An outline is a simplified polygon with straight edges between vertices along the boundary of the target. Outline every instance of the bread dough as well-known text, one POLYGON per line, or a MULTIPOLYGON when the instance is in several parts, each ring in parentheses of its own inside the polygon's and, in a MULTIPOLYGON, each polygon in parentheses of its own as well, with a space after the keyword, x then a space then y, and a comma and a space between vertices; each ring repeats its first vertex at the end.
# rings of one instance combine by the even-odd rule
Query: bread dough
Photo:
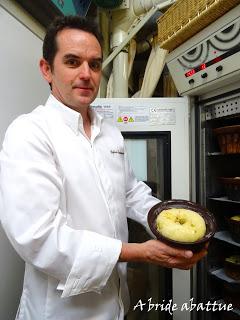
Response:
POLYGON ((201 215, 194 211, 186 209, 180 208, 173 208, 164 210, 158 215, 156 223, 157 223, 157 228, 160 234, 169 239, 182 242, 187 242, 191 243, 201 239, 205 235, 206 231, 206 225, 204 220, 201 215))

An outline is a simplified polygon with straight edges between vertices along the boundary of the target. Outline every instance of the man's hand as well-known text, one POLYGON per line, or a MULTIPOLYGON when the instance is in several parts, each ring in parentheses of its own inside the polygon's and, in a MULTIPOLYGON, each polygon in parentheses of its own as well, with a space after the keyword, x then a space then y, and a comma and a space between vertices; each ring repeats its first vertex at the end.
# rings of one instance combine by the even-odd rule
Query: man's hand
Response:
POLYGON ((163 243, 157 240, 150 240, 143 243, 123 243, 122 250, 120 254, 119 261, 126 261, 124 262, 134 261, 145 262, 159 265, 164 267, 171 268, 175 268, 182 269, 186 270, 191 268, 201 259, 207 254, 207 247, 197 253, 193 253, 192 251, 188 250, 174 248, 163 243))

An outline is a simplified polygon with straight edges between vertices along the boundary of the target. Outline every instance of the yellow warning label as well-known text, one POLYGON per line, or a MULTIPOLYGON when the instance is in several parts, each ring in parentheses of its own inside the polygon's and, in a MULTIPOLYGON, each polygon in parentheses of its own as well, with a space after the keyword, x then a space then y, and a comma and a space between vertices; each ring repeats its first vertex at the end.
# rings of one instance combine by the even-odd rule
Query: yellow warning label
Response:
POLYGON ((118 122, 123 122, 122 117, 118 117, 117 123, 118 122))
POLYGON ((131 116, 129 119, 129 122, 134 122, 134 120, 131 116))

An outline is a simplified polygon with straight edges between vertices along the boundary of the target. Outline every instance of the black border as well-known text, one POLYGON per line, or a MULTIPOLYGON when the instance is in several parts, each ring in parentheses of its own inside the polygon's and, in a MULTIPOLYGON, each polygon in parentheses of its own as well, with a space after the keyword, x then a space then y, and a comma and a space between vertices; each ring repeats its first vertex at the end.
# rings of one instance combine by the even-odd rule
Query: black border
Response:
POLYGON ((46 28, 56 16, 63 16, 63 13, 56 7, 52 1, 48 0, 17 0, 18 4, 19 4, 33 17, 42 25, 46 28))
MULTIPOLYGON (((166 200, 171 199, 172 195, 171 180, 171 131, 128 131, 126 132, 121 132, 124 138, 129 139, 157 138, 162 137, 164 140, 163 154, 164 162, 164 199, 160 200, 166 200)), ((164 283, 158 283, 159 289, 159 296, 164 299, 166 304, 171 299, 173 299, 172 274, 172 269, 166 268, 161 267, 164 273, 164 283)), ((160 320, 171 320, 174 318, 167 312, 162 312, 158 314, 160 320)), ((160 301, 154 303, 162 303, 160 301)))

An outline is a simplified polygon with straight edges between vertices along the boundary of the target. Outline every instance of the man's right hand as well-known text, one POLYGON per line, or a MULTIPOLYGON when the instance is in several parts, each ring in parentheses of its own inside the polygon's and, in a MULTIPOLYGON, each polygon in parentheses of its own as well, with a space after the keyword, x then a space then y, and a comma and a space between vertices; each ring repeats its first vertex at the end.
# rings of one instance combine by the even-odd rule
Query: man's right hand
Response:
POLYGON ((132 261, 139 262, 145 262, 159 265, 163 267, 171 268, 175 268, 187 270, 191 268, 201 259, 207 254, 206 248, 197 253, 193 253, 192 251, 182 249, 174 248, 163 243, 157 240, 150 240, 143 243, 122 243, 122 249, 120 254, 119 261, 123 261, 128 262, 132 261))

